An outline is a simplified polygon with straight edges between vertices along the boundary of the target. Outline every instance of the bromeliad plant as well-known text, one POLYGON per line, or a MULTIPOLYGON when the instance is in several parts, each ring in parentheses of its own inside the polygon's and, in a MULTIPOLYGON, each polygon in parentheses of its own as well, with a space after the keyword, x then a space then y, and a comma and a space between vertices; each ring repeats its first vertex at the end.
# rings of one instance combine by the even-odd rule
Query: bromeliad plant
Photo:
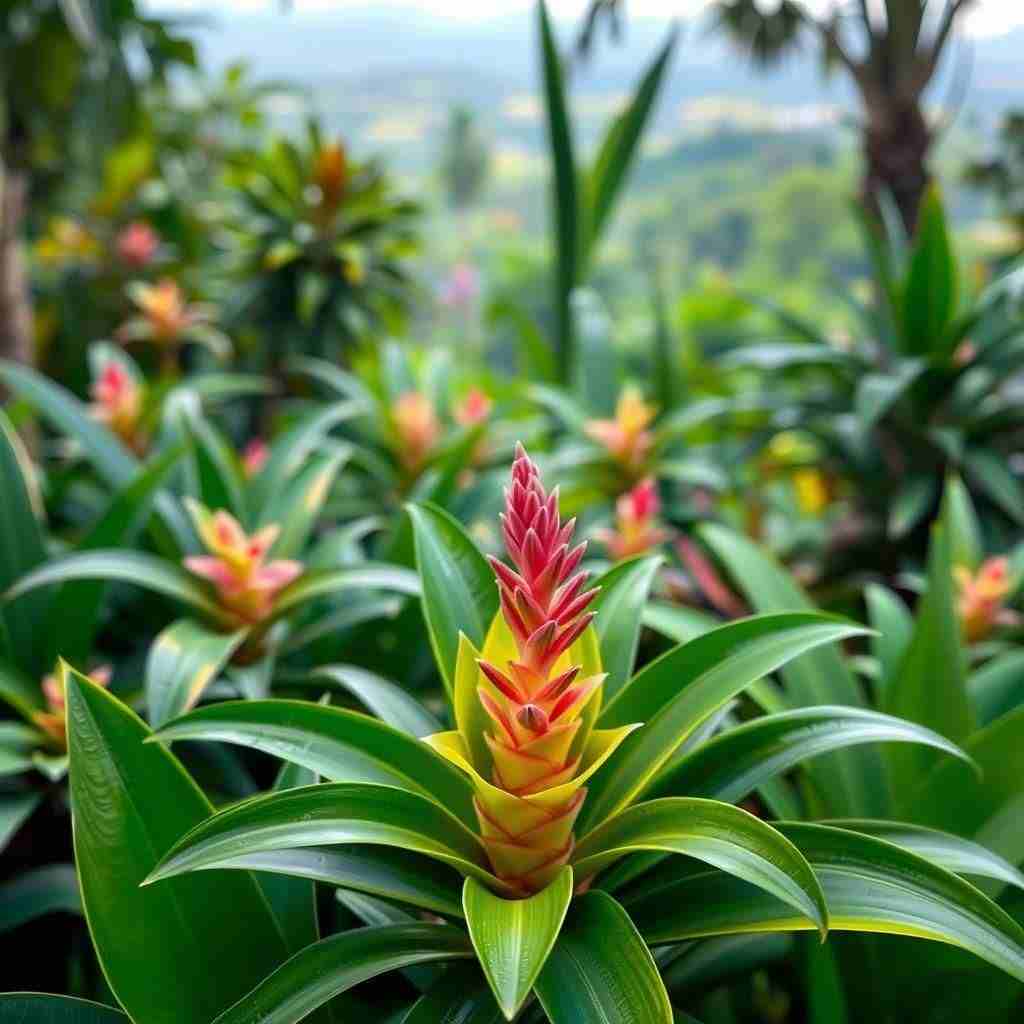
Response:
MULTIPOLYGON (((169 723, 154 736, 108 693, 66 669, 76 847, 87 918, 112 991, 135 1021, 297 1022, 338 996, 359 1012, 359 994, 347 990, 382 973, 429 962, 453 965, 390 988, 383 1006, 407 1023, 471 1017, 557 1023, 672 1024, 674 1011, 664 979, 674 957, 715 935, 778 930, 865 930, 917 935, 966 948, 1018 978, 1024 978, 1024 931, 1001 909, 947 868, 991 875, 1013 870, 972 845, 937 832, 907 836, 896 826, 879 839, 866 824, 770 823, 732 804, 771 782, 781 768, 762 738, 737 731, 712 739, 737 697, 795 658, 865 632, 848 622, 810 612, 762 616, 722 626, 632 673, 641 619, 657 558, 624 561, 588 589, 581 548, 525 452, 519 452, 507 496, 503 533, 512 565, 486 561, 454 520, 430 506, 411 506, 425 614, 455 727, 448 730, 397 686, 375 702, 380 717, 300 701, 256 700, 207 705, 169 723), (211 814, 165 744, 194 739, 224 741, 266 751, 329 781, 262 795, 211 814), (347 905, 373 925, 316 938, 309 879, 336 887, 347 905), (253 870, 280 876, 308 907, 301 940, 287 923, 295 921, 296 898, 259 903, 253 870), (164 938, 157 949, 125 938, 155 928, 164 938), (196 984, 163 984, 186 973, 196 984), (144 798, 156 786, 163 800, 144 798)), ((958 747, 928 729, 863 709, 809 708, 807 728, 827 741, 805 745, 800 757, 870 741, 906 741, 963 759, 958 747)), ((765 720, 784 731, 790 720, 781 714, 765 720)))

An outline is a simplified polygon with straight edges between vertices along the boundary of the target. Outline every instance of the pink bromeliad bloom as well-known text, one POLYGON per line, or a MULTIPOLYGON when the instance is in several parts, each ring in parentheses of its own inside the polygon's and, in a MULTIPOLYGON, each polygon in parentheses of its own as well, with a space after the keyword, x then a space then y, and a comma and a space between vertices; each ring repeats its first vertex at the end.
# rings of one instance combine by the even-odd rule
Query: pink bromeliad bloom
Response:
POLYGON ((138 439, 138 429, 143 400, 142 388, 129 371, 118 361, 110 359, 103 367, 91 387, 92 402, 90 412, 93 418, 105 424, 123 441, 134 448, 138 439))
POLYGON ((487 420, 493 409, 493 401, 489 395, 481 389, 474 387, 468 392, 454 409, 454 417, 457 423, 462 426, 474 426, 487 420))
POLYGON ((142 269, 149 265, 155 256, 160 244, 160 237, 149 224, 143 221, 133 221, 120 231, 116 239, 116 249, 119 259, 128 266, 134 269, 142 269))
POLYGON ((257 475, 265 466, 270 454, 269 445, 261 438, 254 438, 248 442, 242 454, 242 466, 245 476, 250 479, 257 475))
MULTIPOLYGON (((586 588, 588 572, 578 570, 587 543, 570 547, 576 521, 560 522, 557 489, 547 495, 533 462, 518 445, 502 521, 504 540, 513 568, 495 558, 489 559, 497 577, 501 612, 515 642, 516 657, 500 666, 481 659, 478 667, 494 689, 480 685, 478 696, 495 727, 485 738, 493 757, 493 784, 502 791, 525 800, 571 781, 578 775, 580 756, 572 753, 573 742, 582 724, 581 711, 604 681, 603 673, 579 680, 580 664, 558 664, 591 623, 594 613, 587 610, 598 590, 586 588)), ((585 796, 585 789, 574 789, 560 805, 546 808, 541 827, 534 822, 518 833, 485 801, 476 804, 484 840, 497 875, 526 894, 542 889, 572 854, 572 828, 585 796)))
MULTIPOLYGON (((44 733, 53 746, 62 752, 67 750, 67 739, 66 706, 64 689, 56 673, 50 673, 44 677, 41 683, 41 689, 46 701, 48 710, 33 713, 33 721, 44 733)), ((108 687, 112 676, 111 666, 99 666, 87 675, 92 682, 102 687, 108 687)))
POLYGON ((670 535, 659 525, 660 501, 654 479, 647 477, 617 500, 615 530, 603 529, 596 531, 597 539, 606 546, 616 560, 622 560, 644 552, 662 543, 670 535))
POLYGON ((965 639, 971 643, 986 639, 997 625, 1016 622, 1016 617, 1011 610, 1005 608, 1005 601, 1012 589, 1009 561, 1006 557, 994 557, 986 560, 973 575, 966 566, 954 567, 954 578, 959 590, 958 610, 965 639))
POLYGON ((267 525, 249 537, 233 516, 222 510, 213 513, 194 502, 189 502, 189 509, 203 543, 212 554, 188 557, 183 561, 187 569, 215 584, 222 606, 243 624, 256 624, 270 616, 276 596, 302 573, 303 567, 299 561, 279 559, 267 562, 266 557, 278 536, 281 529, 275 524, 267 525))

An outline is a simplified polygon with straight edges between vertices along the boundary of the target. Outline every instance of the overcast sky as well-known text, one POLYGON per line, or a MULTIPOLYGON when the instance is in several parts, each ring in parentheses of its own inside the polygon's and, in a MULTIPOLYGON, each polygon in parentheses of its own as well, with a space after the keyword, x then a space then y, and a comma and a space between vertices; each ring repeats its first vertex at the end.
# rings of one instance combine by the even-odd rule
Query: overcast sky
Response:
MULTIPOLYGON (((417 7, 435 14, 466 20, 477 20, 532 10, 534 0, 372 0, 375 6, 417 7)), ((969 32, 980 34, 995 34, 1024 23, 1024 0, 981 0, 967 21, 969 32)), ((281 9, 279 0, 214 0, 213 4, 208 0, 159 0, 152 6, 207 10, 211 7, 258 12, 281 9)), ((626 0, 626 9, 634 15, 654 15, 693 14, 705 6, 709 0, 626 0)), ((342 11, 347 7, 367 8, 371 0, 293 0, 293 11, 298 12, 342 11)), ((578 17, 587 6, 587 0, 548 0, 551 11, 558 17, 578 17)), ((810 7, 828 8, 834 0, 805 0, 810 7)))

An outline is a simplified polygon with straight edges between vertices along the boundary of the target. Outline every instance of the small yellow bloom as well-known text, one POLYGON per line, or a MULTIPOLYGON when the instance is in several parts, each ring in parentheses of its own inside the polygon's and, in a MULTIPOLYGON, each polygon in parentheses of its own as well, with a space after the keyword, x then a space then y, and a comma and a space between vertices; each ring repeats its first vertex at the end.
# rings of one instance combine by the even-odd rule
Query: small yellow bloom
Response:
POLYGON ((614 419, 592 420, 585 425, 586 434, 605 447, 614 460, 631 472, 639 471, 645 461, 653 443, 653 437, 648 428, 657 414, 657 407, 645 402, 640 391, 631 385, 621 391, 617 405, 614 419))
POLYGON ((958 609, 965 639, 970 643, 986 639, 997 625, 1009 615, 1004 603, 1012 588, 1009 572, 1009 560, 1004 557, 995 557, 986 560, 973 575, 966 566, 954 566, 953 575, 959 591, 958 609))

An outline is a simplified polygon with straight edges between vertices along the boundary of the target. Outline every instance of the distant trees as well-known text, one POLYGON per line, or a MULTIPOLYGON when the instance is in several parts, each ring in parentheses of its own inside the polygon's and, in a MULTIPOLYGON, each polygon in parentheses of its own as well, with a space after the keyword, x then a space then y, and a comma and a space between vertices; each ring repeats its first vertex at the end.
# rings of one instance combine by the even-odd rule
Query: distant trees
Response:
MULTIPOLYGON (((915 227, 920 203, 930 180, 928 161, 936 136, 923 111, 923 97, 952 41, 958 21, 979 0, 896 0, 833 2, 823 14, 816 13, 802 0, 716 0, 712 15, 715 25, 764 66, 776 62, 809 41, 817 47, 825 73, 841 69, 851 77, 860 97, 862 112, 860 125, 864 166, 863 191, 866 200, 875 205, 883 191, 891 196, 908 231, 915 227)), ((587 43, 594 35, 594 17, 615 12, 626 0, 593 0, 582 37, 587 43)))
POLYGON ((478 200, 485 184, 490 166, 490 150, 478 128, 475 116, 471 110, 463 107, 455 107, 450 114, 449 123, 441 161, 441 174, 448 204, 457 212, 464 212, 478 200))
POLYGON ((1016 236, 1015 244, 1017 248, 1024 249, 1024 111, 1011 111, 1005 115, 999 134, 997 146, 989 156, 973 163, 967 169, 966 178, 969 184, 993 193, 999 204, 1001 213, 1009 222, 1016 236))

